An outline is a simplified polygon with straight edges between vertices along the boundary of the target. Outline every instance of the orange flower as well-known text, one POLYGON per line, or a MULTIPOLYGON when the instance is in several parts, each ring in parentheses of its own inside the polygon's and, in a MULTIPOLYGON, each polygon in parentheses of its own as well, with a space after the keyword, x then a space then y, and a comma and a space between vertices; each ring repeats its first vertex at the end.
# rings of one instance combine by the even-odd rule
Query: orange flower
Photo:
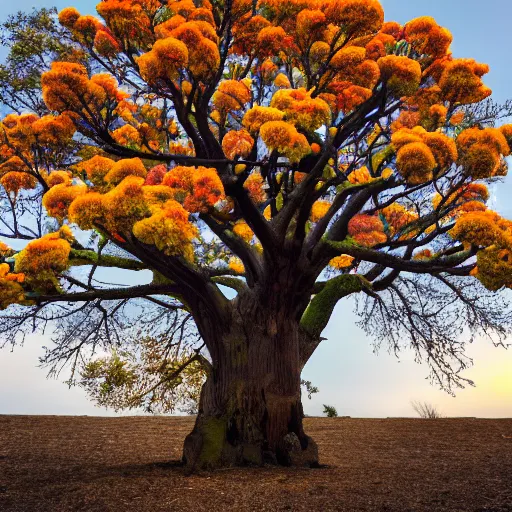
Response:
POLYGON ((256 105, 247 111, 242 122, 243 126, 253 133, 258 132, 263 124, 270 121, 278 121, 282 120, 285 114, 277 108, 268 107, 264 107, 256 105))
POLYGON ((380 69, 382 80, 387 83, 388 89, 394 94, 399 97, 412 95, 419 87, 422 73, 420 64, 414 60, 407 57, 393 55, 389 55, 379 59, 377 63, 380 69))
POLYGON ((398 151, 397 155, 396 164, 398 172, 404 177, 408 184, 415 185, 423 183, 433 178, 433 171, 436 167, 436 161, 432 152, 426 144, 422 142, 415 142, 405 145, 398 151))
POLYGON ((75 198, 70 204, 68 214, 69 221, 75 223, 82 229, 86 230, 94 228, 96 223, 102 221, 106 214, 103 202, 103 197, 100 193, 94 192, 89 192, 75 198))
POLYGON ((419 54, 425 54, 429 55, 433 58, 438 58, 448 53, 450 45, 453 39, 451 33, 446 29, 439 26, 433 18, 425 16, 425 17, 416 18, 405 25, 404 30, 405 38, 419 54))
POLYGON ((243 82, 234 80, 225 80, 219 84, 218 88, 213 97, 213 103, 218 110, 222 112, 229 112, 243 109, 246 103, 250 102, 251 96, 251 91, 243 82))
POLYGON ((250 243, 254 236, 253 232, 246 222, 241 221, 241 222, 236 223, 233 228, 233 233, 243 239, 246 243, 250 243))
POLYGON ((111 185, 117 185, 128 176, 135 176, 145 178, 147 174, 147 171, 140 158, 134 158, 132 159, 127 159, 121 160, 115 163, 110 170, 104 177, 105 182, 111 185))
POLYGON ((283 121, 270 121, 262 125, 260 131, 261 138, 270 150, 276 150, 286 156, 292 162, 298 162, 305 156, 311 152, 310 146, 305 136, 297 132, 296 128, 292 125, 283 121))
POLYGON ((481 77, 490 71, 488 65, 476 63, 473 59, 455 59, 446 64, 439 80, 439 85, 445 99, 453 103, 469 104, 479 102, 491 95, 492 91, 483 84, 481 77))
POLYGON ((16 197, 21 189, 28 190, 36 188, 38 182, 34 176, 25 172, 6 172, 0 179, 0 184, 3 186, 7 193, 12 194, 16 197))
POLYGON ((74 25, 81 15, 77 9, 73 7, 68 7, 59 12, 58 18, 61 25, 69 29, 72 29, 74 25))
POLYGON ((494 245, 505 246, 510 243, 510 235, 505 232, 498 227, 499 216, 494 212, 488 210, 483 212, 479 211, 464 213, 457 221, 454 228, 449 232, 453 239, 469 244, 487 247, 494 245))
POLYGON ((260 204, 264 202, 267 198, 264 188, 264 182, 263 178, 260 173, 254 172, 247 178, 244 184, 244 188, 247 189, 251 198, 255 203, 260 204))
POLYGON ((245 268, 240 258, 234 257, 230 259, 228 265, 231 270, 238 274, 242 274, 245 272, 245 268))
POLYGON ((301 128, 307 131, 314 131, 324 125, 330 123, 331 114, 329 106, 322 98, 312 98, 311 93, 302 88, 298 89, 284 89, 276 91, 270 103, 270 107, 285 112, 288 122, 294 124, 297 128, 301 128))
POLYGON ((189 261, 193 261, 194 257, 194 252, 192 242, 198 235, 198 230, 193 224, 189 222, 189 214, 178 202, 171 200, 164 204, 163 208, 149 217, 136 222, 133 227, 133 234, 145 244, 155 245, 158 249, 171 256, 180 256, 189 261))
POLYGON ((321 201, 319 200, 314 203, 311 209, 310 216, 310 220, 313 222, 317 222, 326 215, 328 211, 331 206, 331 203, 327 201, 321 201))
POLYGON ((82 162, 79 165, 80 169, 83 169, 86 173, 89 180, 95 185, 100 186, 105 185, 105 177, 113 167, 115 165, 115 161, 108 158, 97 155, 90 159, 82 162))
POLYGON ((77 197, 86 193, 87 189, 87 185, 71 185, 63 183, 54 186, 43 196, 42 203, 47 211, 48 215, 62 221, 67 216, 69 207, 73 201, 77 197))
POLYGON ((351 219, 348 226, 348 232, 355 242, 362 246, 371 247, 384 242, 388 239, 387 238, 384 232, 384 226, 381 220, 376 216, 362 214, 358 214, 351 219))
POLYGON ((51 188, 56 185, 61 184, 71 184, 72 178, 72 174, 67 171, 53 171, 44 179, 48 185, 50 189, 51 188))
POLYGON ((345 82, 349 82, 354 85, 366 88, 373 89, 378 82, 380 77, 380 72, 379 67, 375 61, 366 58, 366 52, 365 48, 357 46, 347 46, 338 51, 330 61, 330 66, 337 72, 335 81, 345 82))
POLYGON ((217 202, 224 198, 224 188, 215 168, 177 166, 167 173, 163 179, 162 184, 171 188, 175 200, 183 204, 186 210, 190 212, 206 212, 214 207, 217 202))
POLYGON ((60 232, 45 235, 40 239, 29 242, 25 248, 16 255, 15 260, 15 271, 36 278, 46 272, 62 272, 68 267, 68 260, 71 249, 69 242, 61 237, 60 232))
POLYGON ((482 129, 472 128, 461 132, 457 138, 456 142, 459 152, 460 157, 458 163, 464 167, 466 173, 476 179, 484 179, 502 174, 501 155, 507 156, 511 153, 506 139, 503 134, 499 129, 491 128, 482 129))
POLYGON ((227 132, 222 141, 222 148, 227 158, 231 160, 238 156, 244 158, 250 154, 254 144, 254 140, 246 130, 233 131, 227 132))
POLYGON ((382 27, 384 18, 384 12, 380 3, 376 0, 332 0, 328 5, 325 11, 326 15, 328 21, 342 27, 346 33, 356 36, 360 36, 377 32, 382 27))
POLYGON ((329 266, 339 270, 347 268, 351 266, 352 266, 354 259, 352 256, 346 255, 341 255, 334 258, 329 261, 329 266))

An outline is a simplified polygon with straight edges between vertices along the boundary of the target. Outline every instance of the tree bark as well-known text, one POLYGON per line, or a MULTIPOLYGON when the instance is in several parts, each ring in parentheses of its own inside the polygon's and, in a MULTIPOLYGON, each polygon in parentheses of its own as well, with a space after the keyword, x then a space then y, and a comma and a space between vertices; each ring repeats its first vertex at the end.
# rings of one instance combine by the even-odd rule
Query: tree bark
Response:
POLYGON ((300 384, 301 364, 299 352, 299 324, 292 316, 283 310, 275 309, 269 310, 239 296, 235 301, 231 322, 218 341, 212 359, 212 368, 201 394, 199 411, 193 431, 187 436, 184 446, 183 461, 189 471, 239 465, 261 465, 266 463, 283 465, 318 466, 318 450, 315 442, 304 433, 300 384))

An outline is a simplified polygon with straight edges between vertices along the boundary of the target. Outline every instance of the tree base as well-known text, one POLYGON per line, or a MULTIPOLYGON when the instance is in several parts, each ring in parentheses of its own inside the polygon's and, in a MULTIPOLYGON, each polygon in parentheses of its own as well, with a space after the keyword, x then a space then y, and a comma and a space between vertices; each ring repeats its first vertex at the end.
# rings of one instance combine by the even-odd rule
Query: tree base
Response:
POLYGON ((301 439, 296 433, 290 432, 281 438, 273 449, 266 442, 253 440, 249 441, 238 438, 231 438, 225 419, 209 418, 199 418, 194 429, 187 437, 184 444, 183 460, 187 473, 202 470, 212 470, 221 468, 241 466, 262 466, 266 464, 274 465, 304 467, 319 467, 317 444, 308 436, 304 434, 301 439))

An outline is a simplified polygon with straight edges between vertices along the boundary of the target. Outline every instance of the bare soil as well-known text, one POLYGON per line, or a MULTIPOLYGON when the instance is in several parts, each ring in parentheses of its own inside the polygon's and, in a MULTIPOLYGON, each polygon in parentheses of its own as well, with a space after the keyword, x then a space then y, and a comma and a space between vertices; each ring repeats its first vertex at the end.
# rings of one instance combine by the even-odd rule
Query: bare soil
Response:
POLYGON ((180 458, 183 438, 192 429, 193 419, 170 417, 140 417, 118 418, 31 416, 0 416, 0 512, 85 511, 89 512, 228 511, 431 511, 512 512, 512 420, 452 419, 430 420, 408 419, 340 419, 306 418, 306 430, 319 444, 321 460, 327 467, 319 469, 302 469, 267 467, 229 469, 187 477, 175 461, 180 458))

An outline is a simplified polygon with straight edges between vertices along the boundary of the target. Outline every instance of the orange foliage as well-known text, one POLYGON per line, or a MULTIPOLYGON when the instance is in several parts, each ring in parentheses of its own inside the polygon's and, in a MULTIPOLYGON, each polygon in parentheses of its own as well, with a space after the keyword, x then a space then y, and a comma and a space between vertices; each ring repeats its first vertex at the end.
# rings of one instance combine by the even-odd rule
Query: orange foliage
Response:
POLYGON ((193 261, 194 257, 194 253, 192 243, 193 239, 197 237, 198 233, 197 228, 188 221, 189 214, 178 202, 171 200, 166 202, 162 209, 150 216, 135 223, 133 227, 133 234, 144 243, 154 245, 168 255, 184 257, 187 261, 193 261))
POLYGON ((407 57, 390 55, 380 58, 377 63, 380 69, 382 80, 386 82, 389 90, 398 97, 412 95, 419 87, 422 73, 420 64, 416 61, 407 57))
POLYGON ((270 121, 263 124, 260 129, 261 138, 270 150, 276 150, 286 156, 292 162, 299 162, 305 155, 309 154, 311 150, 306 138, 303 134, 299 133, 292 124, 282 121, 270 121))
POLYGON ((384 225, 378 216, 372 215, 358 214, 351 219, 348 226, 348 232, 357 244, 367 247, 372 247, 380 243, 383 243, 388 239, 384 232, 384 225))
POLYGON ((43 196, 42 203, 46 210, 49 216, 54 217, 61 221, 67 217, 69 208, 74 199, 87 192, 87 185, 74 185, 63 183, 54 186, 43 196))
POLYGON ((504 135, 499 129, 491 128, 480 129, 478 128, 471 128, 461 132, 456 141, 459 154, 459 159, 458 163, 463 166, 466 173, 475 179, 482 179, 502 175, 502 166, 501 157, 510 155, 510 148, 504 135))
POLYGON ((236 131, 232 130, 225 135, 222 142, 222 146, 224 153, 228 159, 233 159, 238 156, 244 158, 250 154, 254 144, 254 140, 246 130, 242 130, 236 131))
POLYGON ((246 180, 244 184, 244 188, 248 190, 250 196, 253 201, 258 204, 263 203, 267 197, 264 188, 264 182, 263 178, 260 173, 255 172, 250 175, 246 180))
POLYGON ((202 167, 203 166, 195 167, 177 166, 169 171, 163 178, 162 184, 171 188, 175 200, 183 204, 184 208, 190 212, 206 212, 213 208, 214 205, 224 197, 224 189, 221 181, 215 169, 202 167))

